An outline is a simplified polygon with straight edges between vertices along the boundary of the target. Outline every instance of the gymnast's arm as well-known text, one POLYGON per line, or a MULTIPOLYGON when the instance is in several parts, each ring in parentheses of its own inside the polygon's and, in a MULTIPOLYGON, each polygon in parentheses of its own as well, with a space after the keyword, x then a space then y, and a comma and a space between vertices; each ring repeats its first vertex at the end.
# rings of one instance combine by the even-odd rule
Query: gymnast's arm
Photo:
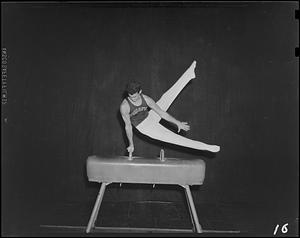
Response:
POLYGON ((187 131, 191 128, 190 127, 186 122, 184 122, 179 121, 173 117, 165 111, 160 108, 151 97, 148 96, 143 94, 144 97, 149 107, 155 111, 160 117, 170 122, 176 124, 178 128, 178 133, 181 129, 187 131))
POLYGON ((120 112, 123 119, 125 123, 125 129, 126 133, 129 143, 129 147, 127 148, 128 152, 133 152, 134 150, 133 138, 133 134, 132 127, 129 114, 130 109, 126 103, 125 101, 121 104, 120 108, 120 112))

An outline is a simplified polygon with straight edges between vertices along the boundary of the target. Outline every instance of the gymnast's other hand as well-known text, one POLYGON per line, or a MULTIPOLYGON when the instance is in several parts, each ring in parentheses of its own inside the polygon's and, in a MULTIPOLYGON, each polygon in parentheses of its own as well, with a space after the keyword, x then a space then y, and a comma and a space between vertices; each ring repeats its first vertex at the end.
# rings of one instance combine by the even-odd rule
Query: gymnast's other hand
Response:
POLYGON ((134 145, 129 145, 127 148, 128 153, 133 153, 134 149, 134 145))
POLYGON ((187 122, 180 122, 177 124, 178 130, 178 134, 180 131, 181 130, 187 131, 190 130, 190 127, 187 122))

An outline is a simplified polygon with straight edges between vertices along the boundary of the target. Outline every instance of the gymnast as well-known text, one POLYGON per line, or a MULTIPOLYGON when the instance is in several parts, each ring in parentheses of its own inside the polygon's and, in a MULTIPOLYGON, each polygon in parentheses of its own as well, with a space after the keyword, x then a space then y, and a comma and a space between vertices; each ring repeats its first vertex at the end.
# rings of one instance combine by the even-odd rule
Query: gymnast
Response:
POLYGON ((126 91, 128 95, 122 102, 120 106, 120 111, 125 124, 125 131, 130 145, 126 148, 131 156, 134 150, 132 125, 141 133, 151 138, 173 144, 199 150, 206 150, 212 152, 218 152, 221 148, 216 145, 211 145, 198 141, 189 139, 173 132, 160 124, 159 122, 162 118, 167 121, 173 123, 177 126, 179 132, 182 130, 187 131, 191 129, 187 122, 182 122, 176 119, 168 113, 166 112, 172 103, 181 91, 191 79, 195 78, 194 70, 196 66, 196 60, 191 65, 172 87, 162 95, 160 99, 156 102, 150 97, 142 93, 141 85, 137 82, 131 82, 127 84, 126 91))

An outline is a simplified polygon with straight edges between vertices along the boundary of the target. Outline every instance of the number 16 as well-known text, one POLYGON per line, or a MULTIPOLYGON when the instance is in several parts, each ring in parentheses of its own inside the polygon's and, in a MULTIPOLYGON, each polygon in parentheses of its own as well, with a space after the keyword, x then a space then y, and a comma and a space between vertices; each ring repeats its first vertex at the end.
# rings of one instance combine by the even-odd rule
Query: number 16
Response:
MULTIPOLYGON (((283 233, 287 233, 288 231, 288 227, 287 229, 288 223, 287 223, 283 225, 281 229, 282 234, 283 233)), ((273 234, 276 235, 277 231, 279 227, 278 223, 276 226, 273 234)))

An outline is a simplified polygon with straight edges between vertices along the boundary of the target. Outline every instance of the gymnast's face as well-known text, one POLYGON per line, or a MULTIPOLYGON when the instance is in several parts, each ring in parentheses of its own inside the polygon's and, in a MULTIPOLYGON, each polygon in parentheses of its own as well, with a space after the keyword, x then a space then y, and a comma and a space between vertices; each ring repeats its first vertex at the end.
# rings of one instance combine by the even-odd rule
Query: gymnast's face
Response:
POLYGON ((140 91, 133 94, 128 94, 129 98, 134 102, 138 101, 139 100, 141 96, 140 95, 142 91, 141 89, 140 91))

